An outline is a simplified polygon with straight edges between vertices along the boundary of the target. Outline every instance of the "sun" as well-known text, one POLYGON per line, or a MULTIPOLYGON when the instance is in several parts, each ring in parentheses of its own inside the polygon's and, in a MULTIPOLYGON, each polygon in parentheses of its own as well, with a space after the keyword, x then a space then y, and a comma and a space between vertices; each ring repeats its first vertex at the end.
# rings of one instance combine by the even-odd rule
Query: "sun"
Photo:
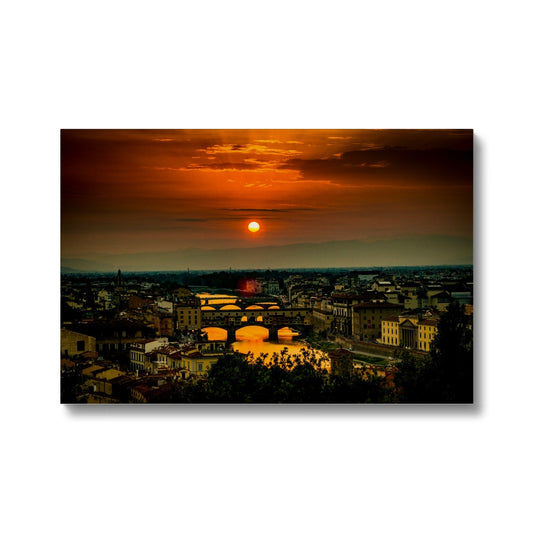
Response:
POLYGON ((254 233, 260 230, 260 226, 258 222, 254 221, 253 221, 248 224, 248 230, 253 233, 254 233))

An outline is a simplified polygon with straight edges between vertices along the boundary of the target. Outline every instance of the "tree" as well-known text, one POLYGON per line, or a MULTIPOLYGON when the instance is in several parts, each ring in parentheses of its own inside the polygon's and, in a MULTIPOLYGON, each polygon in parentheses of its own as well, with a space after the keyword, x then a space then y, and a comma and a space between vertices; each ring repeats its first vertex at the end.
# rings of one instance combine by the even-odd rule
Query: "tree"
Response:
POLYGON ((230 353, 220 357, 216 365, 212 367, 207 378, 207 401, 218 403, 380 403, 390 401, 390 388, 383 374, 371 368, 355 368, 346 375, 330 375, 323 366, 323 362, 313 350, 302 349, 299 354, 291 355, 285 349, 269 358, 264 354, 254 358, 238 353, 230 353))
POLYGON ((473 327, 469 316, 465 316, 463 307, 454 301, 450 305, 439 321, 437 334, 433 342, 428 356, 424 358, 411 355, 406 352, 401 353, 395 380, 399 394, 399 400, 408 403, 473 403, 473 327))

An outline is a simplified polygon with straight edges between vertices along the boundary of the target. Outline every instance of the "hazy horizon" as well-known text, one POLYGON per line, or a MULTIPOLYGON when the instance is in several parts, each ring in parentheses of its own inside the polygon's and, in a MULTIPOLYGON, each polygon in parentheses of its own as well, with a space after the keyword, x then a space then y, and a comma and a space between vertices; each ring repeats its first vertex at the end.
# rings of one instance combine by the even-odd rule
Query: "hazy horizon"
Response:
POLYGON ((119 269, 126 271, 196 270, 247 269, 320 268, 332 268, 410 266, 455 265, 473 265, 473 239, 447 236, 435 236, 423 237, 417 236, 397 239, 364 241, 356 240, 315 243, 296 243, 290 245, 214 249, 191 248, 179 250, 159 252, 140 252, 132 254, 88 254, 83 257, 62 257, 61 266, 78 270, 111 271, 119 269))

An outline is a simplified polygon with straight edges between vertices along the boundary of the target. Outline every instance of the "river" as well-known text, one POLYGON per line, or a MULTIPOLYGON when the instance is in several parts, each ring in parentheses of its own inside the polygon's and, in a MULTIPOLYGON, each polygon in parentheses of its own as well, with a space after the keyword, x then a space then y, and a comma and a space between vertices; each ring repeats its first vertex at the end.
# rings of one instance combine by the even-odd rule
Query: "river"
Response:
MULTIPOLYGON (((295 355, 300 354, 302 349, 312 350, 301 340, 297 338, 298 334, 294 333, 288 328, 284 328, 278 332, 278 342, 274 342, 268 341, 268 330, 258 326, 248 326, 236 332, 236 342, 231 344, 232 349, 244 354, 251 353, 253 359, 263 353, 267 355, 266 361, 268 361, 274 353, 279 353, 286 350, 287 355, 295 355)), ((207 327, 202 329, 208 334, 208 340, 224 340, 228 337, 224 329, 207 327)), ((324 353, 315 349, 313 352, 317 358, 324 356, 324 353)), ((329 363, 325 362, 322 368, 329 368, 329 363)))
MULTIPOLYGON (((290 328, 285 327, 278 331, 278 342, 272 342, 268 340, 268 329, 258 326, 246 326, 236 331, 236 342, 232 343, 231 347, 236 351, 246 354, 250 352, 254 358, 263 353, 268 355, 267 360, 275 353, 279 353, 284 349, 288 355, 296 355, 300 353, 303 348, 310 349, 303 340, 298 338, 298 333, 293 332, 290 328)), ((224 303, 226 308, 239 308, 234 305, 238 297, 225 294, 200 293, 195 296, 201 298, 203 308, 212 304, 224 303)), ((202 330, 207 333, 209 340, 227 340, 227 333, 224 329, 213 327, 207 327, 202 330)), ((318 350, 313 350, 317 358, 326 355, 318 350)))

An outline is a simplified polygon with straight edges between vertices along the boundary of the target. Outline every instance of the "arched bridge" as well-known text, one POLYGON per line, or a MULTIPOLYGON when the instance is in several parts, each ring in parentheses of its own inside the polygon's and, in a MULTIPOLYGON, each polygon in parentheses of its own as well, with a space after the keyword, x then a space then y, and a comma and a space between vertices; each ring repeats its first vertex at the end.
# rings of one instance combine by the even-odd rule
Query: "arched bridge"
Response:
POLYGON ((236 341, 235 334, 238 329, 248 326, 255 325, 268 329, 269 333, 269 340, 275 341, 278 337, 278 331, 283 328, 288 327, 299 332, 308 332, 312 327, 312 311, 308 308, 294 308, 292 309, 252 309, 202 310, 201 314, 202 320, 202 327, 215 327, 225 329, 228 334, 227 342, 231 343, 236 341))
POLYGON ((261 298, 263 299, 255 298, 232 298, 234 299, 229 298, 215 298, 209 299, 205 298, 201 298, 201 304, 203 309, 208 310, 227 310, 224 308, 233 309, 238 308, 242 310, 249 309, 273 309, 271 308, 279 309, 284 305, 276 298, 269 299, 261 298))

